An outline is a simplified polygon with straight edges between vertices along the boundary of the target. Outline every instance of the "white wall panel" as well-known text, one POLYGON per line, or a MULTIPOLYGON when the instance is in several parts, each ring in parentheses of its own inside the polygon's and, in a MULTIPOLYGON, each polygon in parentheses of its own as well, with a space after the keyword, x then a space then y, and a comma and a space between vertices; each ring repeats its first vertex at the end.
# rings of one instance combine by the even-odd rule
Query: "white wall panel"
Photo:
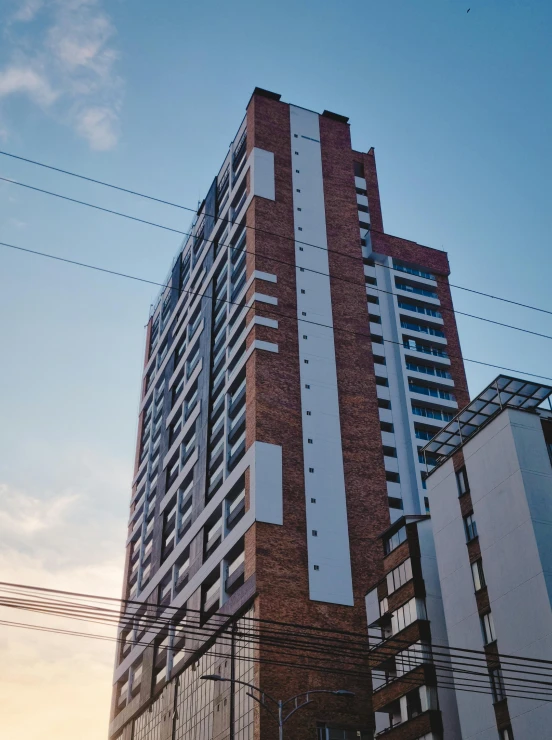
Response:
MULTIPOLYGON (((353 605, 352 583, 338 398, 337 379, 333 329, 298 321, 298 325, 307 521, 307 536, 310 596, 311 600, 353 605)), ((302 269, 297 270, 297 298, 299 319, 333 325, 327 245, 318 113, 290 106, 294 213, 296 244, 296 264, 302 269)))
POLYGON ((256 147, 252 150, 250 162, 251 166, 250 175, 251 180, 250 185, 250 195, 257 196, 272 200, 275 200, 274 153, 260 149, 256 147))

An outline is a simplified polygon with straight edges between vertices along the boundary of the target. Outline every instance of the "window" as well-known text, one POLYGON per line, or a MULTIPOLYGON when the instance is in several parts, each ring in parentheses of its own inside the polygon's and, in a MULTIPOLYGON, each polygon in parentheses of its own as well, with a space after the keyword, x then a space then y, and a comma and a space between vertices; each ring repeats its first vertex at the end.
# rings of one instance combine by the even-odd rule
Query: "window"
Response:
POLYGON ((396 448, 389 446, 385 446, 384 444, 383 448, 383 452, 384 456, 396 458, 397 456, 396 448))
POLYGON ((381 421, 380 422, 380 427, 381 431, 385 432, 392 433, 394 432, 394 428, 392 423, 381 421))
POLYGON ((489 674, 490 678, 492 691, 493 695, 493 700, 495 703, 500 701, 506 698, 506 694, 505 689, 501 668, 497 667, 489 670, 489 674))
POLYGON ((312 536, 317 537, 318 535, 318 534, 317 530, 312 530, 312 536))
POLYGON ((424 504, 426 513, 429 514, 430 512, 429 498, 426 495, 424 498, 424 504))
POLYGON ((387 471, 386 469, 386 480, 389 482, 399 483, 400 481, 400 477, 398 473, 393 471, 387 471))
POLYGON ((491 611, 480 617, 481 628, 484 642, 485 645, 495 641, 496 639, 493 620, 491 611))
POLYGON ((406 540, 406 530, 404 526, 385 539, 384 540, 384 550, 386 555, 393 551, 395 549, 403 542, 406 540))
POLYGON ((507 727, 500 731, 500 740, 513 740, 513 736, 511 728, 507 727))
POLYGON ((367 294, 367 301, 368 303, 377 304, 375 305, 379 304, 379 298, 370 294, 367 294))
POLYGON ((311 498, 311 503, 316 503, 316 498, 311 498))
POLYGON ((354 164, 354 173, 355 177, 363 178, 365 177, 364 164, 360 162, 355 161, 354 164))
POLYGON ((479 591, 480 589, 484 588, 486 584, 485 581, 482 563, 482 559, 478 559, 471 564, 471 568, 475 591, 479 591))
POLYGON ((310 389, 310 384, 305 384, 305 388, 308 389, 310 389))
POLYGON ((309 473, 314 473, 314 468, 310 467, 309 468, 309 473))
POLYGON ((408 719, 412 719, 422 713, 422 707, 421 702, 420 693, 419 689, 415 689, 409 692, 406 696, 407 713, 408 719))
POLYGON ((377 385, 385 387, 389 387, 388 379, 384 377, 378 376, 376 376, 375 380, 377 385))
POLYGON ((456 477, 458 490, 458 495, 460 496, 470 492, 467 475, 465 467, 463 467, 456 473, 456 477))
POLYGON ((388 595, 392 594, 397 589, 413 577, 411 559, 409 558, 388 573, 386 578, 387 582, 388 595))
POLYGON ((395 497, 390 497, 392 496, 388 497, 388 502, 389 508, 403 510, 403 502, 401 498, 395 497))
POLYGON ((472 513, 464 517, 464 524, 467 542, 469 542, 477 537, 477 529, 476 522, 472 513))
POLYGON ((314 570, 318 571, 319 569, 319 565, 314 565, 314 570))
POLYGON ((391 409, 391 403, 389 400, 385 399, 378 398, 378 407, 381 408, 387 409, 391 409))
POLYGON ((360 188, 356 188, 356 194, 359 195, 367 196, 367 191, 364 189, 360 188))
POLYGON ((312 438, 308 438, 308 444, 313 444, 313 440, 312 438))
POLYGON ((420 599, 412 598, 411 600, 394 611, 391 616, 392 634, 395 635, 413 622, 419 619, 427 619, 424 602, 420 599))

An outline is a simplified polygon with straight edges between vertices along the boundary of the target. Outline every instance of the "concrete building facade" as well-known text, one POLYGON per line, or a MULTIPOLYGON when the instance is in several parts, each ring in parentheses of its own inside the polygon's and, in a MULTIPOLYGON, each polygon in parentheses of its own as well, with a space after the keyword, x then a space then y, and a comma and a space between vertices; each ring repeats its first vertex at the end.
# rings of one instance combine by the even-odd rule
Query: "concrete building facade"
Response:
MULTIPOLYGON (((456 692, 463 740, 527 740, 548 737, 552 720, 552 706, 546 686, 550 684, 550 668, 538 661, 552 661, 552 412, 538 408, 552 388, 521 379, 499 376, 426 446, 438 460, 427 481, 443 605, 449 643, 460 649, 485 652, 482 659, 469 661, 479 673, 478 683, 487 693, 456 692), (514 656, 523 656, 522 665, 514 656)), ((462 673, 454 671, 454 680, 462 685, 462 673)))
MULTIPOLYGON (((312 652, 296 650, 292 662, 283 642, 269 644, 269 624, 281 622, 366 635, 366 594, 385 574, 381 535, 402 518, 420 522, 417 536, 425 556, 432 548, 423 524, 429 507, 420 448, 469 400, 448 282, 447 254, 384 233, 374 153, 353 151, 347 118, 324 110, 323 115, 280 101, 280 96, 257 88, 226 158, 192 224, 192 234, 180 248, 148 324, 125 573, 124 607, 114 677, 110 735, 113 740, 269 739, 277 735, 271 717, 250 698, 244 686, 200 679, 206 672, 253 683, 278 698, 321 687, 355 692, 353 700, 322 695, 293 718, 294 737, 333 740, 373 737, 374 728, 368 652, 360 658, 339 657, 339 673, 314 669, 312 652)), ((439 738, 439 697, 429 690, 434 736, 439 738)))

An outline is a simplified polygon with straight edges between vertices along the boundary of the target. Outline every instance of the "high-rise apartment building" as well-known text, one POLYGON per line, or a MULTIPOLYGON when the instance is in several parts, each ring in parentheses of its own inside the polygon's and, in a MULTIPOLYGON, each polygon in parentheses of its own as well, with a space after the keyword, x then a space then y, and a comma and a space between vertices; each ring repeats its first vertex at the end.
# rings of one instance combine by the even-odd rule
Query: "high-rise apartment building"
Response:
MULTIPOLYGON (((352 659, 342 651, 333 662, 329 630, 366 635, 365 595, 384 574, 382 536, 401 519, 423 521, 428 508, 421 447, 469 401, 447 278, 449 267, 446 254, 384 233, 374 154, 353 151, 347 118, 325 111, 322 115, 281 101, 280 96, 257 88, 225 160, 192 224, 192 236, 181 246, 148 325, 123 596, 129 600, 120 625, 121 645, 116 658, 110 737, 116 740, 244 740, 275 737, 274 721, 249 695, 243 684, 206 681, 201 675, 214 674, 252 683, 279 699, 310 689, 344 689, 356 693, 353 699, 321 694, 292 718, 294 737, 339 740, 372 738, 374 727, 368 656, 352 659), (269 640, 270 624, 266 620, 318 628, 324 658, 289 650, 291 643, 269 640)), ((439 738, 439 705, 432 699, 428 738, 439 738)), ((432 677, 428 675, 426 698, 432 695, 432 677)))
MULTIPOLYGON (((437 465, 429 474, 428 486, 443 607, 450 644, 465 651, 470 669, 478 672, 476 681, 483 693, 455 691, 463 738, 484 738, 488 740, 528 740, 549 737, 552 718, 549 687, 552 648, 552 412, 537 407, 552 393, 552 387, 521 379, 500 375, 428 444, 428 450, 437 457, 437 465)), ((466 674, 458 663, 451 676, 459 687, 466 686, 466 674)))

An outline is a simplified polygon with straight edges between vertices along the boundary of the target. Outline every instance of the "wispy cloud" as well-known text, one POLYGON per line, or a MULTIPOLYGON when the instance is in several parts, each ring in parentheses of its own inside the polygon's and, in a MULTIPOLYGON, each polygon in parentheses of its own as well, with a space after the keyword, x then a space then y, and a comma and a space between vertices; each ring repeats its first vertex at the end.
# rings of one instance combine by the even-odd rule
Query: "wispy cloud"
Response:
POLYGON ((32 21, 44 4, 44 0, 25 0, 22 2, 18 3, 18 6, 12 16, 12 21, 25 22, 32 21))
POLYGON ((54 102, 60 94, 52 88, 47 78, 39 71, 29 66, 22 66, 12 65, 0 72, 0 98, 17 93, 26 95, 37 104, 47 107, 54 103, 54 102))
POLYGON ((6 60, 0 66, 0 100, 17 95, 25 97, 61 122, 71 126, 76 133, 87 141, 92 149, 107 150, 116 146, 119 136, 119 118, 122 100, 123 83, 115 68, 120 55, 115 45, 116 30, 110 17, 102 7, 101 0, 22 0, 6 21, 10 31, 5 34, 4 47, 7 51, 6 60), (29 22, 39 18, 41 24, 29 22))
POLYGON ((66 513, 76 502, 79 498, 78 494, 63 494, 47 500, 11 488, 6 484, 0 484, 0 496, 2 503, 0 510, 0 531, 9 532, 14 536, 18 538, 22 536, 33 535, 40 531, 56 528, 64 523, 66 513))

